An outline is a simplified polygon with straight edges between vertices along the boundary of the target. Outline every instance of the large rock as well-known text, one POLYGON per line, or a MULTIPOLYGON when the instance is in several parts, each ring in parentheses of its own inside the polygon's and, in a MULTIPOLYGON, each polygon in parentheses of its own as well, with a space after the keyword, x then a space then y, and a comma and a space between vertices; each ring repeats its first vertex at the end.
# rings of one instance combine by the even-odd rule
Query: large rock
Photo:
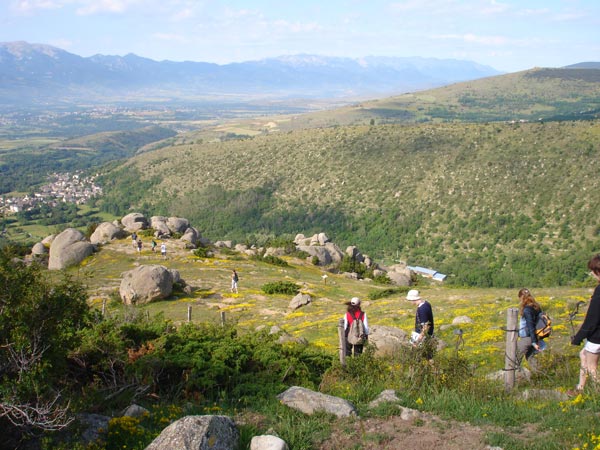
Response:
POLYGON ((351 403, 344 399, 316 392, 303 387, 293 386, 277 396, 280 401, 287 406, 305 413, 311 415, 316 412, 320 411, 336 415, 338 417, 348 417, 358 415, 355 407, 351 403))
POLYGON ((155 230, 157 236, 170 235, 171 233, 167 224, 167 218, 163 216, 152 216, 150 222, 151 228, 155 230))
POLYGON ((145 450, 231 450, 237 448, 239 439, 239 432, 231 418, 224 416, 220 416, 209 415, 205 416, 187 416, 174 422, 162 431, 145 450))
POLYGON ((169 297, 172 293, 174 280, 172 272, 165 267, 160 265, 142 265, 134 269, 124 273, 119 289, 120 295, 125 304, 144 304, 152 301, 169 297))
POLYGON ((140 213, 130 213, 122 218, 121 222, 125 229, 130 232, 138 231, 144 229, 148 228, 148 222, 145 216, 140 213))
POLYGON ((376 352, 377 355, 394 355, 403 346, 409 345, 409 340, 406 332, 397 328, 388 326, 372 325, 369 331, 369 343, 375 345, 377 349, 376 352))
POLYGON ((45 245, 40 242, 34 244, 31 251, 32 255, 37 256, 42 256, 47 254, 48 250, 45 245))
POLYGON ((99 225, 91 236, 89 241, 93 244, 104 244, 113 240, 122 238, 125 234, 122 229, 117 226, 111 222, 104 222, 99 225))
POLYGON ((199 239, 200 235, 200 234, 197 229, 193 227, 188 227, 185 231, 183 235, 180 239, 182 241, 187 242, 193 245, 196 245, 199 239))
POLYGON ((172 217, 167 218, 167 225, 169 229, 172 233, 179 233, 179 234, 183 233, 190 227, 189 220, 184 218, 172 217))
POLYGON ((291 300, 288 306, 288 308, 293 309, 298 309, 301 307, 311 303, 311 297, 309 294, 305 294, 299 293, 291 300))
POLYGON ((67 267, 78 264, 93 253, 94 247, 91 243, 87 241, 84 235, 78 230, 72 228, 68 228, 55 237, 50 247, 48 267, 49 270, 61 270, 67 267))

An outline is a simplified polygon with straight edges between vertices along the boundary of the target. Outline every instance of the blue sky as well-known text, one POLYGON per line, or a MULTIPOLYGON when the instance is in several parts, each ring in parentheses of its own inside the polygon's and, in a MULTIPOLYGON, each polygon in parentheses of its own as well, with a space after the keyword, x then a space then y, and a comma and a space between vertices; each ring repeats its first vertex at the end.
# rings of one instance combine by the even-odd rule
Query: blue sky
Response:
POLYGON ((584 61, 600 61, 600 1, 596 0, 387 0, 284 0, 222 1, 200 0, 0 0, 0 42, 23 41, 53 45, 82 56, 135 54, 156 60, 215 62, 221 64, 294 54, 311 54, 359 58, 365 56, 414 56, 470 60, 509 72, 538 67, 558 67, 584 61))

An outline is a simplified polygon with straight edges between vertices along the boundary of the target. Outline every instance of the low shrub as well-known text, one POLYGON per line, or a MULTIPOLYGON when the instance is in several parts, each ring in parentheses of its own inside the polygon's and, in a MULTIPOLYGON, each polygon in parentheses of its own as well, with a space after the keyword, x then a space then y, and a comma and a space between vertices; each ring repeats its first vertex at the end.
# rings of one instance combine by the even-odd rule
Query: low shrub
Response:
POLYGON ((383 289, 374 290, 370 291, 367 295, 368 299, 372 300, 376 300, 382 298, 400 295, 407 293, 410 287, 405 286, 396 287, 383 289))
POLYGON ((277 294, 296 295, 299 291, 299 286, 295 283, 288 281, 277 281, 279 282, 268 283, 264 284, 261 289, 267 294, 277 294))
POLYGON ((282 267, 288 267, 289 265, 286 261, 281 258, 278 257, 273 255, 267 255, 260 259, 262 261, 267 263, 270 264, 282 267))

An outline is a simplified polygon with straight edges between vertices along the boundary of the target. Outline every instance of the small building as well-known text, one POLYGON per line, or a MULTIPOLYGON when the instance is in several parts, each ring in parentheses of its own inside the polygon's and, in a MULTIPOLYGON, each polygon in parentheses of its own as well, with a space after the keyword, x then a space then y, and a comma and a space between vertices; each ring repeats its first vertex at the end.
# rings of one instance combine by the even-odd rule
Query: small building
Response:
POLYGON ((434 270, 418 266, 408 266, 408 269, 424 277, 433 279, 433 280, 442 282, 446 279, 447 275, 441 273, 434 270))

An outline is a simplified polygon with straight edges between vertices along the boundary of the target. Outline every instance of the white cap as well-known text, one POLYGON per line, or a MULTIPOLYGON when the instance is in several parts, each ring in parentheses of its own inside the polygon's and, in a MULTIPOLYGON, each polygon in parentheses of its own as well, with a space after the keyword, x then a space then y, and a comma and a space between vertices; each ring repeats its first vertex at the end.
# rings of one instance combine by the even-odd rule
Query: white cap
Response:
POLYGON ((357 297, 353 297, 350 302, 350 303, 352 303, 350 304, 355 306, 360 305, 361 302, 359 298, 357 297))
POLYGON ((409 301, 416 301, 421 300, 421 297, 418 290, 413 290, 415 289, 408 291, 406 298, 409 301))

